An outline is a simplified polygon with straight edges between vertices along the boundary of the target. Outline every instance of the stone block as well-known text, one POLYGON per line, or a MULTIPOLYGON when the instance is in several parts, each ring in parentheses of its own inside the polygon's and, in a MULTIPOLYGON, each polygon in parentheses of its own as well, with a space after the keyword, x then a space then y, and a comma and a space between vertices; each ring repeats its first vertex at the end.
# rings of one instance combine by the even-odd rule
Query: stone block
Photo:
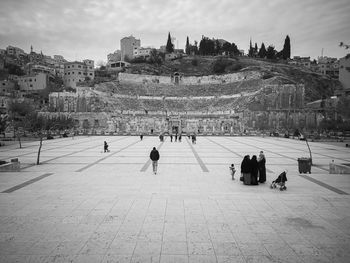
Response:
POLYGON ((332 174, 350 174, 350 166, 343 164, 341 164, 332 162, 330 163, 329 164, 329 173, 332 174))
POLYGON ((10 163, 8 163, 0 165, 0 172, 16 172, 20 171, 20 162, 16 161, 18 162, 12 162, 12 159, 10 163))

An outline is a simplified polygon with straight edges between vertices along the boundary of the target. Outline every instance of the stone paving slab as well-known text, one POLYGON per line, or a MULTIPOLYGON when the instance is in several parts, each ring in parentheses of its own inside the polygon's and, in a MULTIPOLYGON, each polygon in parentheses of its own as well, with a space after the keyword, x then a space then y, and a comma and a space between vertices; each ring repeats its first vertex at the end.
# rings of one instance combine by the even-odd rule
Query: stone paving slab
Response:
POLYGON ((350 149, 337 145, 310 142, 314 165, 311 174, 299 176, 297 158, 309 156, 305 142, 291 139, 264 137, 198 137, 197 144, 193 145, 185 138, 180 142, 171 142, 167 137, 164 143, 160 143, 157 137, 144 137, 142 142, 138 137, 116 136, 66 138, 44 141, 40 165, 35 165, 38 142, 24 142, 22 150, 13 145, 0 148, 0 158, 19 158, 23 168, 20 172, 0 173, 0 262, 192 262, 347 262, 350 257, 350 175, 328 174, 328 165, 331 160, 350 163, 350 149), (267 158, 267 182, 258 186, 245 186, 238 180, 240 163, 245 154, 257 154, 263 149, 267 158), (287 192, 269 188, 270 184, 284 169, 288 170, 287 192), (154 145, 160 150, 159 172, 154 176, 148 155, 154 145), (228 167, 233 162, 237 169, 236 180, 232 181, 228 167), (103 154, 103 141, 108 141, 111 151, 103 154), (10 193, 5 191, 9 189, 16 189, 10 193))

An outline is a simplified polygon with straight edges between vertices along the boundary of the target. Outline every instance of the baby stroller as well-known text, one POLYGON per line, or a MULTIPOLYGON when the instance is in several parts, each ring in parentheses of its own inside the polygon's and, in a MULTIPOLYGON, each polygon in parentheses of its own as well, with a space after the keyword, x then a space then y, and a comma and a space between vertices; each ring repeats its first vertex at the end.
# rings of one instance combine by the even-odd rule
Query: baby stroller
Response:
POLYGON ((287 171, 283 171, 277 178, 276 180, 272 181, 270 188, 273 189, 277 187, 278 186, 280 187, 278 188, 282 191, 287 189, 286 185, 285 187, 285 182, 287 181, 287 177, 286 175, 287 171))

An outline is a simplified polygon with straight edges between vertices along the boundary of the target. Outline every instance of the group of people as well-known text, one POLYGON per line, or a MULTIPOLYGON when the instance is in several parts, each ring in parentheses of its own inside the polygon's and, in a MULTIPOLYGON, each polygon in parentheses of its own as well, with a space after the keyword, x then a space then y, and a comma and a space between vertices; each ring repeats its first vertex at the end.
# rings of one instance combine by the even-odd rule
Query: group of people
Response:
POLYGON ((173 136, 175 140, 175 141, 176 143, 178 139, 180 143, 182 139, 182 135, 181 132, 178 136, 177 132, 174 136, 171 134, 170 135, 170 141, 173 142, 173 136))
POLYGON ((244 158, 241 163, 241 176, 240 180, 246 185, 257 185, 260 183, 265 183, 266 179, 266 159, 264 154, 261 150, 259 156, 253 155, 251 159, 249 155, 244 156, 244 158))

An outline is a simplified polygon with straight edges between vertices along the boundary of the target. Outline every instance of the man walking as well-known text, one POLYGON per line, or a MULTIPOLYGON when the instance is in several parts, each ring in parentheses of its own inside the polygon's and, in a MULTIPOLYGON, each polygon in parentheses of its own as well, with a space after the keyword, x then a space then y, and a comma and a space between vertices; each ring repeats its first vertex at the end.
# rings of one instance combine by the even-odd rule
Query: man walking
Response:
POLYGON ((156 147, 153 147, 153 149, 150 154, 150 158, 152 161, 153 171, 155 175, 157 172, 158 161, 160 157, 158 150, 156 150, 156 147))

